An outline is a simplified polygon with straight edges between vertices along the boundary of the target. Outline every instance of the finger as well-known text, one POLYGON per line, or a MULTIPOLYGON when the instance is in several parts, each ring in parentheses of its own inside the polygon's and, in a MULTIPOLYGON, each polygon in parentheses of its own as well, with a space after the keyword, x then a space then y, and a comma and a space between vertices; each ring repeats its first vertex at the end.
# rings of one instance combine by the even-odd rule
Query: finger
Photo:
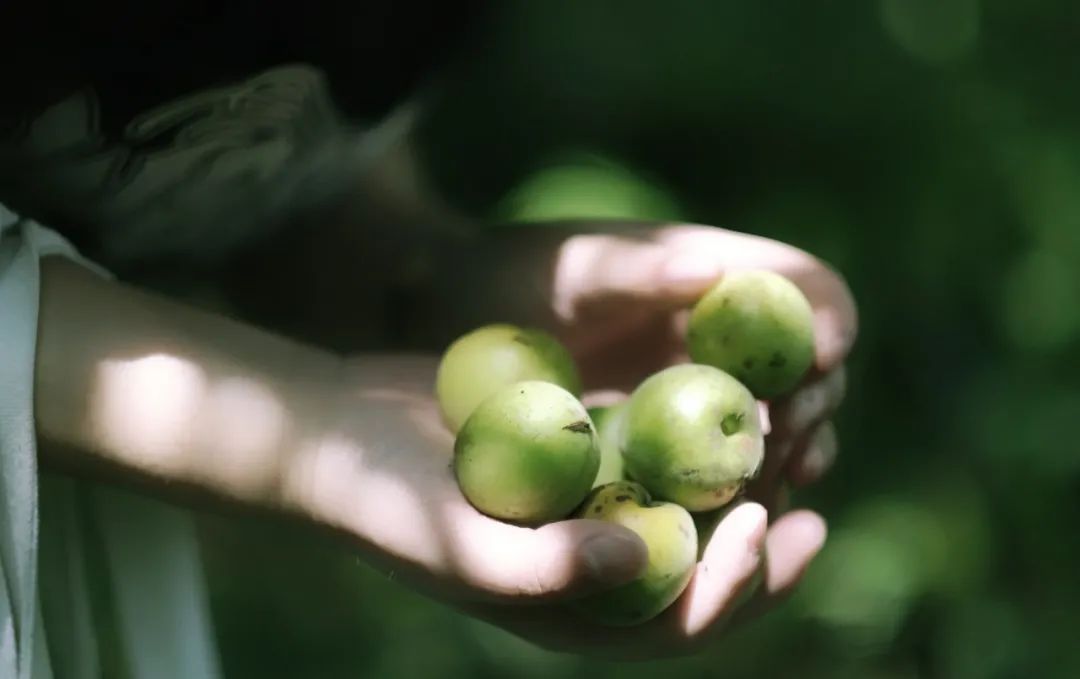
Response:
POLYGON ((759 419, 762 435, 767 436, 771 434, 772 430, 772 417, 770 409, 767 403, 762 401, 757 402, 758 407, 759 419))
POLYGON ((766 554, 763 585, 750 602, 739 610, 734 617, 734 622, 741 623, 764 614, 787 598, 801 580, 806 570, 823 546, 827 536, 827 525, 821 516, 809 510, 796 510, 781 516, 770 529, 765 541, 766 554))
POLYGON ((692 641, 710 631, 746 597, 762 563, 762 554, 766 534, 767 512, 760 504, 747 502, 732 510, 717 526, 690 583, 674 609, 679 636, 692 641))
POLYGON ((475 589, 479 599, 498 602, 529 603, 547 603, 570 599, 625 583, 639 576, 647 565, 647 549, 643 541, 630 530, 607 522, 579 519, 556 522, 534 529, 515 526, 477 515, 472 521, 451 521, 448 525, 461 525, 451 546, 456 560, 457 576, 475 589))
POLYGON ((830 370, 840 363, 849 352, 857 334, 857 309, 853 295, 841 276, 824 262, 802 250, 767 238, 707 227, 693 226, 675 226, 661 230, 658 239, 670 248, 671 254, 658 290, 667 291, 674 299, 696 299, 713 285, 724 272, 751 269, 768 269, 784 275, 795 283, 805 294, 813 309, 817 368, 823 372, 830 370))
POLYGON ((846 376, 843 365, 824 375, 816 376, 790 396, 773 404, 768 408, 770 429, 766 437, 766 456, 760 473, 752 485, 752 492, 770 488, 785 469, 789 468, 791 460, 802 455, 809 443, 809 436, 818 425, 830 417, 838 408, 844 398, 846 387, 846 376))
POLYGON ((787 468, 787 475, 792 484, 801 487, 814 483, 821 479, 834 463, 838 452, 838 444, 836 430, 832 422, 828 421, 819 426, 814 432, 805 451, 798 455, 793 456, 787 468))
POLYGON ((773 414, 773 428, 776 435, 791 438, 806 434, 811 429, 827 419, 837 410, 845 397, 847 380, 845 365, 841 365, 822 375, 816 375, 789 396, 773 404, 771 409, 773 414))
MULTIPOLYGON (((552 284, 551 303, 556 314, 563 322, 577 322, 597 310, 591 303, 597 300, 623 299, 640 303, 652 301, 671 304, 670 294, 657 288, 669 252, 651 237, 624 233, 619 235, 609 234, 581 234, 568 238, 558 250, 552 284)), ((599 309, 611 309, 610 304, 605 303, 599 309)))
POLYGON ((629 394, 626 390, 612 389, 596 389, 583 394, 581 401, 588 408, 602 408, 611 407, 620 403, 626 400, 629 394))
POLYGON ((762 573, 762 556, 765 546, 767 516, 760 505, 746 503, 731 510, 718 525, 706 549, 704 558, 696 567, 691 582, 678 600, 657 618, 641 625, 630 627, 609 627, 586 622, 562 607, 525 608, 516 606, 468 605, 463 608, 472 615, 488 621, 550 650, 562 652, 581 652, 611 660, 651 659, 684 655, 717 630, 719 620, 730 613, 749 595, 751 587, 762 573), (697 630, 699 640, 691 638, 691 630, 697 630))

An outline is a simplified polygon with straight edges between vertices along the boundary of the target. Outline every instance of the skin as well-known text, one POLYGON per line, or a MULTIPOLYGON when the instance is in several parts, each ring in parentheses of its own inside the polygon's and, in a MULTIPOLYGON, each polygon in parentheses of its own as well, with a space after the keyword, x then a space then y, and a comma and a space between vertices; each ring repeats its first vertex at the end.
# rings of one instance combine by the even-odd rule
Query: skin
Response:
POLYGON ((623 402, 609 406, 599 406, 589 409, 589 413, 596 427, 598 433, 601 455, 601 463, 592 487, 595 488, 616 481, 624 480, 624 467, 621 448, 621 429, 626 411, 627 402, 623 402))
POLYGON ((589 491, 600 465, 599 440, 587 411, 571 393, 554 384, 538 381, 512 383, 495 392, 477 407, 456 436, 454 450, 454 472, 462 491, 472 505, 488 516, 524 524, 536 525, 566 517, 581 503, 589 491))
POLYGON ((645 380, 630 397, 623 443, 623 457, 628 477, 639 482, 658 498, 675 502, 694 512, 715 509, 729 503, 760 470, 764 454, 764 442, 757 404, 748 390, 730 375, 710 366, 683 364, 664 369, 645 380))
POLYGON ((592 595, 572 604, 572 609, 590 621, 609 626, 637 626, 658 616, 676 600, 689 583, 698 559, 698 545, 692 517, 685 509, 673 503, 653 502, 644 487, 634 482, 617 481, 593 490, 577 514, 578 518, 589 518, 612 522, 631 529, 646 543, 649 555, 645 572, 636 580, 607 591, 592 595))
POLYGON ((557 384, 577 396, 581 394, 581 382, 571 356, 549 333, 532 328, 523 328, 508 324, 492 324, 472 331, 454 341, 446 351, 437 371, 436 391, 447 426, 453 431, 457 431, 477 406, 485 399, 498 390, 512 383, 528 380, 542 380, 557 384))
POLYGON ((764 270, 734 272, 725 276, 694 306, 688 325, 687 340, 689 355, 695 362, 713 366, 730 373, 746 385, 757 398, 773 399, 794 389, 810 368, 814 360, 813 311, 809 302, 797 286, 779 274, 764 270))
MULTIPOLYGON (((450 469, 453 441, 433 396, 438 353, 369 353, 347 356, 100 278, 64 260, 44 259, 35 388, 35 420, 42 468, 126 486, 201 510, 211 506, 293 522, 338 541, 341 546, 410 587, 548 649, 615 659, 671 657, 693 653, 787 597, 825 540, 824 520, 812 510, 773 511, 781 485, 807 461, 807 436, 837 409, 843 394, 843 363, 855 338, 856 310, 843 280, 814 257, 784 244, 710 227, 614 222, 548 224, 478 239, 463 237, 436 243, 416 291, 408 332, 435 347, 469 329, 500 318, 547 328, 565 344, 581 367, 587 398, 596 393, 626 392, 655 370, 685 360, 685 312, 725 271, 767 267, 795 280, 814 306, 816 367, 802 388, 770 405, 765 469, 741 505, 723 518, 705 549, 686 590, 664 613, 639 626, 618 629, 587 624, 566 610, 563 602, 633 580, 645 566, 648 551, 632 530, 584 518, 556 522, 537 529, 513 526, 480 514, 462 496, 450 469), (238 448, 232 423, 252 428, 251 402, 223 399, 216 389, 177 389, 191 385, 251 385, 272 396, 288 418, 238 448), (130 376, 108 367, 160 354, 185 362, 152 362, 130 376), (464 307, 449 302, 466 298, 476 302, 464 307)), ((356 241, 356 227, 344 222, 310 229, 323 248, 350 256, 313 258, 310 277, 291 242, 278 261, 267 254, 268 270, 295 271, 292 294, 299 300, 328 299, 320 290, 355 290, 367 248, 356 241)), ((310 337, 372 323, 372 310, 350 299, 314 315, 304 302, 295 309, 310 337)))

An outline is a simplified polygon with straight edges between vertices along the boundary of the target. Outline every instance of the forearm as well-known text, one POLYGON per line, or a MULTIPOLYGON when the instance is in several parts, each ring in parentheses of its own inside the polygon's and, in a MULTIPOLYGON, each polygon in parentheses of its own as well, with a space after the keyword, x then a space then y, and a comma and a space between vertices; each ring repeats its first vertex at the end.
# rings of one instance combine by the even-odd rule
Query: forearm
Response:
POLYGON ((197 311, 101 278, 65 260, 47 257, 43 262, 35 390, 36 422, 42 465, 90 476, 157 487, 157 492, 200 495, 274 509, 280 504, 282 473, 297 450, 320 434, 320 421, 340 361, 334 356, 272 335, 225 318, 197 311))

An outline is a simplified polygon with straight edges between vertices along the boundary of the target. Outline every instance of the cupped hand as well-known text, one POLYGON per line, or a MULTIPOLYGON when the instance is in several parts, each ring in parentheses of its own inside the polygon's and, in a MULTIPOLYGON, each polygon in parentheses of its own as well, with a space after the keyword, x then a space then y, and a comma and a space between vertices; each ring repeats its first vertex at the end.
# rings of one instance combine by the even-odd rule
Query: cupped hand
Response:
POLYGON ((648 552, 643 542, 628 529, 595 520, 569 519, 538 527, 519 526, 492 519, 475 510, 459 491, 451 468, 453 437, 443 425, 432 394, 436 357, 369 356, 351 361, 345 369, 341 394, 325 414, 325 433, 316 444, 300 449, 282 471, 282 497, 289 510, 343 538, 386 575, 545 648, 620 659, 649 658, 690 653, 719 636, 761 580, 764 551, 770 552, 770 567, 761 589, 778 592, 787 588, 824 538, 823 524, 810 513, 793 513, 767 529, 766 510, 749 501, 731 511, 715 530, 687 590, 671 608, 645 625, 626 629, 608 628, 585 622, 563 605, 566 601, 632 580, 642 572, 648 552))
POLYGON ((421 316, 443 323, 444 339, 486 322, 504 321, 536 325, 553 331, 570 348, 583 374, 589 403, 618 400, 656 370, 687 360, 684 338, 690 307, 727 272, 766 268, 788 277, 805 293, 814 311, 816 361, 800 388, 773 403, 761 403, 770 430, 765 467, 751 494, 772 510, 783 504, 785 484, 804 485, 821 477, 836 456, 836 436, 829 419, 845 395, 845 363, 857 333, 857 311, 850 290, 839 273, 810 253, 774 240, 709 226, 592 221, 520 225, 495 229, 443 259, 444 265, 421 316))
POLYGON ((825 540, 824 519, 807 509, 783 513, 787 483, 809 483, 824 473, 835 454, 835 438, 829 419, 844 395, 844 361, 855 338, 857 312, 844 280, 814 256, 775 241, 710 227, 591 223, 516 227, 452 262, 449 276, 436 282, 426 318, 451 317, 465 328, 496 320, 533 324, 551 329, 571 349, 582 371, 590 402, 622 397, 650 373, 686 359, 683 335, 689 307, 727 271, 763 267, 786 275, 804 290, 815 312, 816 363, 802 386, 786 398, 762 406, 770 425, 764 470, 744 500, 724 517, 711 536, 686 592, 671 608, 649 623, 624 630, 584 623, 562 605, 567 600, 629 581, 640 573, 648 553, 643 543, 627 529, 591 520, 565 520, 537 528, 515 526, 481 515, 459 492, 451 468, 453 438, 441 422, 433 395, 435 357, 368 357, 351 363, 335 434, 297 460, 288 474, 297 504, 356 543, 384 570, 467 612, 545 647, 615 658, 647 658, 691 653, 722 634, 729 625, 761 612, 790 592, 825 540))
POLYGON ((688 359, 684 339, 690 307, 729 271, 766 268, 790 278, 806 294, 814 313, 815 363, 800 386, 788 395, 761 406, 766 426, 766 457, 761 473, 748 490, 747 498, 765 508, 773 520, 768 545, 769 557, 766 584, 747 611, 762 611, 788 592, 816 552, 825 533, 823 518, 808 510, 786 513, 790 486, 804 486, 822 477, 837 456, 836 433, 830 419, 845 397, 845 362, 857 335, 857 310, 850 289, 838 273, 814 255, 775 240, 708 226, 589 221, 520 225, 494 230, 453 260, 452 275, 443 277, 434 298, 444 302, 427 310, 475 327, 483 322, 506 321, 542 326, 554 332, 570 349, 582 371, 587 390, 585 401, 595 404, 619 400, 653 372, 688 359))

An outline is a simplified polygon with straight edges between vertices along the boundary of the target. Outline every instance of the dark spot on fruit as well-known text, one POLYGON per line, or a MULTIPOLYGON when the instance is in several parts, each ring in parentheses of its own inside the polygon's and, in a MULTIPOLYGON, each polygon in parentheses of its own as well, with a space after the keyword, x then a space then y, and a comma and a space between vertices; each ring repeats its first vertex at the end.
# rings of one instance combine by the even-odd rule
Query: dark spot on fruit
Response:
POLYGON ((744 415, 742 412, 727 414, 721 422, 721 430, 727 437, 734 434, 741 430, 744 420, 744 415))
POLYGON ((602 510, 602 506, 597 505, 593 509, 593 513, 596 514, 600 514, 602 510))
POLYGON ((631 497, 628 495, 620 495, 616 496, 615 501, 621 503, 631 500, 631 497))
POLYGON ((588 421, 583 420, 575 422, 563 427, 564 430, 568 430, 577 433, 588 433, 591 431, 591 427, 588 421))
POLYGON ((513 341, 517 343, 521 344, 525 346, 532 346, 532 342, 530 340, 527 335, 522 334, 518 334, 514 336, 513 341))
POLYGON ((721 344, 726 346, 726 345, 730 344, 731 339, 730 335, 723 335, 721 338, 721 344))
POLYGON ((780 368, 786 365, 786 358, 778 352, 772 355, 767 365, 771 368, 780 368))
POLYGON ((742 365, 746 370, 752 370, 755 364, 755 360, 750 357, 743 360, 742 365))

